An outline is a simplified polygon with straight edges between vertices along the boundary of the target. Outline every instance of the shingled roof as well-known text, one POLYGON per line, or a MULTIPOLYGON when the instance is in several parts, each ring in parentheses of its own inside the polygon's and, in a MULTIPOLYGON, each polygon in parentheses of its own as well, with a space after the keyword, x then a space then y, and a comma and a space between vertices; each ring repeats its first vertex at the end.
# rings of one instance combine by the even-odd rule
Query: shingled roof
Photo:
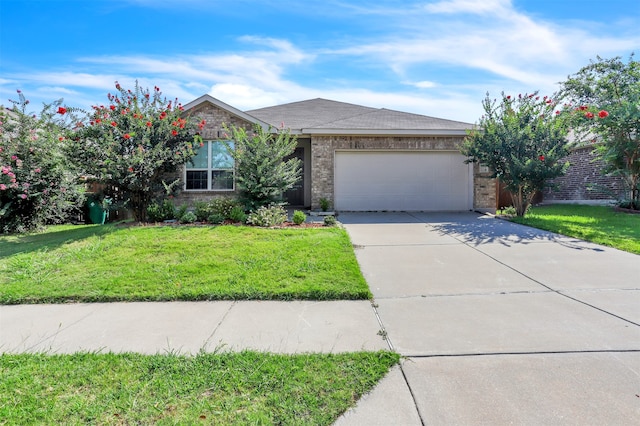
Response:
POLYGON ((310 100, 291 103, 247 111, 245 113, 278 128, 283 124, 297 133, 310 134, 404 134, 435 134, 439 135, 454 134, 464 134, 467 130, 472 128, 473 124, 386 109, 380 109, 318 98, 310 100))

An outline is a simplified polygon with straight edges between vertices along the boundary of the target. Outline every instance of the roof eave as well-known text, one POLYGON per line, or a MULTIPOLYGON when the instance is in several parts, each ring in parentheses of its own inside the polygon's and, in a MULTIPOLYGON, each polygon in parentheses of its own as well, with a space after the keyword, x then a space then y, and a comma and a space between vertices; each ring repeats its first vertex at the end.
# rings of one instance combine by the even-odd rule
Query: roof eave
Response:
POLYGON ((305 129, 301 129, 301 133, 318 136, 323 135, 335 135, 358 136, 467 136, 467 129, 333 129, 311 128, 307 128, 305 129))

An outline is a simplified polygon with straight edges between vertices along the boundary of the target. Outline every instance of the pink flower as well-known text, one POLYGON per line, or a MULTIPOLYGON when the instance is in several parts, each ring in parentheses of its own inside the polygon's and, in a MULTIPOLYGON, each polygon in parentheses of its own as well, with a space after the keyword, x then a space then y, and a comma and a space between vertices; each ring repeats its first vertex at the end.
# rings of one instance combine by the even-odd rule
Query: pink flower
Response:
POLYGON ((557 109, 555 112, 556 115, 559 115, 560 113, 559 109, 558 111, 557 109))
POLYGON ((20 198, 24 200, 25 198, 26 200, 27 196, 26 194, 22 194, 21 193, 20 198))
POLYGON ((0 190, 6 190, 7 188, 5 184, 0 184, 0 190))
POLYGON ((599 118, 605 118, 610 114, 605 110, 601 110, 598 114, 599 118))
POLYGON ((11 160, 13 161, 17 160, 17 156, 13 155, 12 157, 11 155, 11 160))
POLYGON ((36 173, 40 173, 41 171, 41 169, 39 168, 37 168, 33 171, 36 173))

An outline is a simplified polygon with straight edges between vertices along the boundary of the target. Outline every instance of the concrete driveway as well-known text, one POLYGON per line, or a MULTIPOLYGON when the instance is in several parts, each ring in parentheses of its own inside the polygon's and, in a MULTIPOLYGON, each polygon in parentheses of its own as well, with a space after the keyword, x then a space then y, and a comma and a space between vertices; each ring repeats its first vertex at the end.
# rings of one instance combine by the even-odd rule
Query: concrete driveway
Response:
POLYGON ((640 423, 640 256, 472 213, 353 213, 340 215, 356 249, 356 257, 375 297, 376 309, 390 348, 407 357, 400 367, 390 373, 372 393, 361 400, 357 407, 338 420, 338 424, 462 424, 559 424, 628 425, 640 423))

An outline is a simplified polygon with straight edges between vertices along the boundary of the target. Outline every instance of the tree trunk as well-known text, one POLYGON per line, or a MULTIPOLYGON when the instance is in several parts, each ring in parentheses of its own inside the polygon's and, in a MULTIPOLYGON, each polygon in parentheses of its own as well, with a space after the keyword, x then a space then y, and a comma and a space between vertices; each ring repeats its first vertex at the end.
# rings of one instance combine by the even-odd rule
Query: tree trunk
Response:
POLYGON ((532 201, 535 195, 535 191, 525 191, 521 185, 518 189, 518 192, 510 192, 512 200, 512 204, 516 211, 516 215, 519 217, 523 217, 526 213, 528 208, 532 201))

